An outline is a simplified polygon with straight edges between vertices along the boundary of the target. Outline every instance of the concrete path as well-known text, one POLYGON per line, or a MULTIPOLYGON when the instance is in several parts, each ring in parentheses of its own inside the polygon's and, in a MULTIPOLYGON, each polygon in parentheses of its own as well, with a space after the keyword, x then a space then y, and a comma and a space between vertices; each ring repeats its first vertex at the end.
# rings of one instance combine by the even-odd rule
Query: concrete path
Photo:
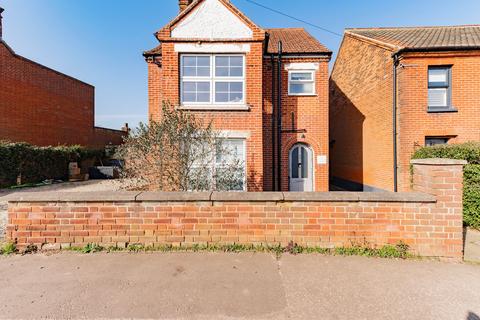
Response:
POLYGON ((480 263, 480 231, 475 229, 467 228, 466 231, 465 242, 464 257, 465 261, 480 263))
POLYGON ((175 253, 130 254, 126 253, 84 255, 71 253, 48 255, 0 257, 0 318, 50 318, 63 319, 96 318, 187 319, 431 319, 457 319, 480 320, 480 265, 442 263, 431 261, 408 261, 353 257, 336 257, 316 255, 283 255, 280 260, 269 254, 175 253))

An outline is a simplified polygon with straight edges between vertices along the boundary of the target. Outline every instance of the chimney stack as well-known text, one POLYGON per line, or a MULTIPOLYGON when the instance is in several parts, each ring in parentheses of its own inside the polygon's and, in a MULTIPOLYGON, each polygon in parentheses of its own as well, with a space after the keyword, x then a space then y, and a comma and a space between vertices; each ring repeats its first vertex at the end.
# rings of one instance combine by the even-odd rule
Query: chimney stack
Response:
POLYGON ((194 0, 179 0, 179 12, 181 12, 185 10, 193 1, 194 0))
POLYGON ((0 7, 0 41, 1 41, 3 36, 2 31, 2 14, 4 10, 4 9, 0 7))

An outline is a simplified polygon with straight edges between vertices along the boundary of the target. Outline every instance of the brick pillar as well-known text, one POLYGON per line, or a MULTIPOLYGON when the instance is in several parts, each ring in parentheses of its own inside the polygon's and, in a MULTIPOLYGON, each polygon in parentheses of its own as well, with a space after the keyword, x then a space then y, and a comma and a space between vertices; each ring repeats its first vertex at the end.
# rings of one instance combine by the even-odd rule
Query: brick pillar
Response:
POLYGON ((416 159, 411 161, 413 168, 413 191, 427 193, 436 196, 437 202, 435 207, 432 211, 433 215, 433 219, 427 223, 434 227, 433 232, 439 235, 438 244, 438 251, 445 251, 442 255, 433 253, 432 255, 444 256, 453 257, 461 258, 463 255, 463 167, 468 163, 463 160, 441 159, 416 159), (445 238, 443 241, 439 238, 445 238))

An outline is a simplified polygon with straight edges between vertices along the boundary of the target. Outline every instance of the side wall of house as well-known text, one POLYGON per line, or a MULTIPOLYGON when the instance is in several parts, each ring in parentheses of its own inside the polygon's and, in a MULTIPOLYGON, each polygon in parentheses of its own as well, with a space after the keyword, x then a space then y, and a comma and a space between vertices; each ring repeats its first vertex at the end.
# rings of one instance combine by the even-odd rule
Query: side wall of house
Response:
POLYGON ((331 145, 330 154, 331 176, 334 183, 344 188, 360 190, 393 190, 392 96, 392 60, 391 51, 355 38, 346 33, 330 78, 330 140, 331 145))
POLYGON ((78 144, 87 146, 92 144, 94 121, 94 87, 14 54, 2 42, 0 44, 0 139, 26 142, 37 145, 45 145, 78 144))
MULTIPOLYGON (((328 163, 322 164, 317 163, 317 156, 324 156, 327 160, 329 156, 328 137, 328 94, 328 58, 289 58, 285 57, 282 62, 282 127, 283 131, 282 138, 282 191, 289 191, 289 151, 295 144, 300 143, 307 145, 313 152, 314 178, 314 191, 329 191, 329 172, 328 163), (319 65, 315 78, 316 96, 288 96, 288 72, 284 67, 290 63, 315 63, 319 65)), ((264 121, 263 125, 264 129, 264 186, 264 190, 273 190, 273 170, 273 158, 277 153, 272 148, 272 63, 270 58, 264 58, 264 74, 263 81, 264 121)), ((275 59, 273 68, 275 81, 275 90, 274 105, 277 106, 277 59, 275 59)))
POLYGON ((480 51, 472 52, 456 52, 413 54, 403 55, 398 73, 398 82, 399 98, 398 102, 399 120, 399 190, 404 191, 409 191, 411 186, 410 159, 415 149, 425 145, 425 137, 450 137, 449 143, 460 143, 470 141, 480 141, 480 118, 479 114, 480 98, 480 51), (459 112, 435 113, 428 113, 428 66, 451 65, 451 81, 452 105, 459 112))

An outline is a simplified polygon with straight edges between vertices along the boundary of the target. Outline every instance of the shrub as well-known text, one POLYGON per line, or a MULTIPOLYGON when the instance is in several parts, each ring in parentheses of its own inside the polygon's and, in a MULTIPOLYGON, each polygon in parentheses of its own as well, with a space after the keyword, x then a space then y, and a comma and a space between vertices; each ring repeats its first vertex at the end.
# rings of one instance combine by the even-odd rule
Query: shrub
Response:
POLYGON ((21 183, 35 183, 40 182, 46 179, 65 179, 68 175, 68 166, 69 162, 81 162, 84 160, 102 156, 103 151, 95 150, 90 150, 80 146, 37 147, 26 143, 20 143, 0 142, 0 187, 7 187, 17 184, 17 178, 20 177, 21 183))
POLYGON ((142 123, 131 134, 117 150, 118 157, 124 160, 125 164, 122 174, 125 189, 164 191, 206 191, 213 190, 226 191, 243 189, 244 162, 235 158, 235 150, 223 143, 224 137, 214 130, 211 123, 204 123, 201 119, 197 119, 194 114, 179 110, 168 103, 164 103, 162 107, 162 118, 158 121, 152 121, 147 125, 142 123))
POLYGON ((480 229, 480 143, 476 142, 470 142, 462 144, 443 145, 428 147, 417 149, 412 158, 414 159, 429 158, 445 158, 462 160, 466 160, 468 163, 464 169, 463 211, 464 221, 464 225, 475 228, 480 229))

